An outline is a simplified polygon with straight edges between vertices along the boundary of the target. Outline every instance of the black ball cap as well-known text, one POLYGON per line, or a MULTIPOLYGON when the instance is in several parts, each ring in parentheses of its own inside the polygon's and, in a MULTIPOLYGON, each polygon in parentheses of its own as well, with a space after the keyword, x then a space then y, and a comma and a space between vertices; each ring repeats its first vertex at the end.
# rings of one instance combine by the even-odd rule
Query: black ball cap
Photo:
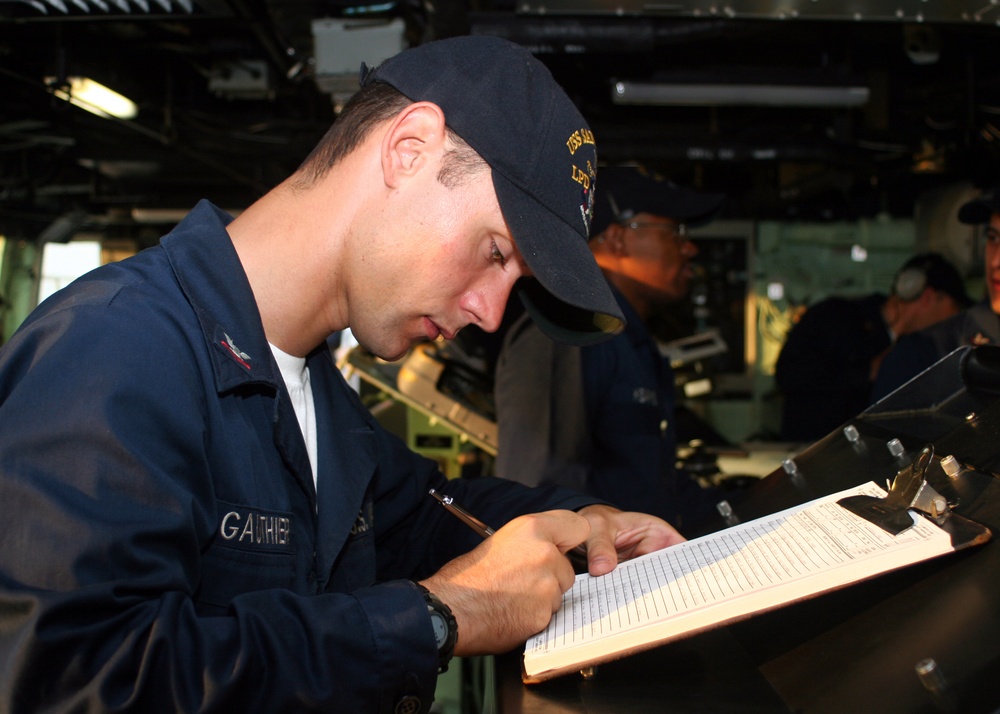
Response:
POLYGON ((694 226, 710 222, 719 211, 726 197, 721 193, 707 193, 681 187, 641 167, 633 166, 610 166, 601 168, 599 173, 601 189, 596 202, 591 236, 599 235, 612 223, 626 223, 640 212, 673 219, 694 226))
POLYGON ((995 187, 982 193, 979 197, 968 202, 961 206, 958 213, 958 217, 961 223, 975 225, 988 223, 994 213, 1000 214, 1000 187, 995 187))
POLYGON ((435 41, 401 52, 372 70, 362 66, 362 84, 384 81, 414 101, 429 101, 441 107, 447 124, 489 164, 500 208, 515 241, 534 277, 519 282, 520 297, 540 328, 552 338, 572 344, 584 345, 599 342, 623 330, 625 319, 587 244, 593 212, 597 166, 595 138, 586 121, 540 60, 519 45, 497 37, 470 35, 435 41))

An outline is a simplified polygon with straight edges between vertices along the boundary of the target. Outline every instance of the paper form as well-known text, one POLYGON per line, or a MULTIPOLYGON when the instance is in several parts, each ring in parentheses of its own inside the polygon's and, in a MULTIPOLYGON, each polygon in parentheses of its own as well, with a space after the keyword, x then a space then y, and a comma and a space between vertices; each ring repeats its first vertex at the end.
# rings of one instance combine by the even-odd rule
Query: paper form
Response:
POLYGON ((662 639, 772 607, 909 563, 952 550, 950 536, 925 518, 913 515, 915 526, 895 537, 836 504, 844 496, 859 494, 885 497, 885 491, 871 483, 619 564, 613 572, 598 578, 580 574, 546 629, 525 643, 525 666, 528 673, 556 667, 568 660, 585 659, 576 649, 581 647, 592 657, 662 639))

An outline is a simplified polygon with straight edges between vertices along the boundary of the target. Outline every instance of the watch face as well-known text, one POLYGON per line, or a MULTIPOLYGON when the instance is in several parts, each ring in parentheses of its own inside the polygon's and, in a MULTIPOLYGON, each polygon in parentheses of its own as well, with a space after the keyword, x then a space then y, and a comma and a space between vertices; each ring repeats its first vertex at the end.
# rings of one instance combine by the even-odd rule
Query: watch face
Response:
POLYGON ((433 626, 437 647, 440 649, 447 640, 449 632, 447 623, 442 615, 436 612, 430 612, 430 618, 433 626))

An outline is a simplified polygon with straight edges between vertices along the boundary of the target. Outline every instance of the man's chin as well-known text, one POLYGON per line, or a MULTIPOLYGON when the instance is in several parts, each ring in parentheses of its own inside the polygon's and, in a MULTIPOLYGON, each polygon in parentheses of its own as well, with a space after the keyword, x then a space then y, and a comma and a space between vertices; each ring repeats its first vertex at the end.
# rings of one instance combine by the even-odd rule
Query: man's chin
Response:
POLYGON ((406 357, 414 346, 431 342, 431 340, 424 338, 414 340, 409 344, 401 346, 397 345, 384 347, 378 350, 366 348, 370 352, 383 361, 394 362, 406 357))
POLYGON ((409 349, 408 347, 400 351, 395 351, 391 353, 373 353, 382 360, 389 362, 394 362, 400 360, 409 353, 409 349))
POLYGON ((690 291, 687 289, 678 289, 671 291, 664 291, 657 294, 653 302, 656 307, 663 308, 675 306, 684 301, 690 291))
POLYGON ((407 354, 410 346, 406 345, 377 345, 366 342, 356 335, 354 336, 358 341, 359 346, 367 352, 384 361, 391 362, 397 361, 407 354))

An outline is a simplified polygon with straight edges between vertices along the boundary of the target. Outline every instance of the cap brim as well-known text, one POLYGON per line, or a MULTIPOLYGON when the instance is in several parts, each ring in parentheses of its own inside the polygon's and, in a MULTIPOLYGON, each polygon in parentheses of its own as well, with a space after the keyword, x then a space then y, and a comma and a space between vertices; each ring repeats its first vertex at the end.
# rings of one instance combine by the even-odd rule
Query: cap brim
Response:
POLYGON ((497 171, 492 170, 493 183, 502 212, 520 252, 535 278, 519 281, 519 292, 526 309, 543 332, 553 339, 569 344, 586 345, 598 343, 619 333, 625 328, 625 318, 583 235, 573 227, 567 224, 497 171))
POLYGON ((1000 213, 1000 200, 992 199, 994 200, 977 199, 964 204, 959 210, 958 215, 959 221, 965 224, 975 225, 987 223, 989 222, 993 213, 1000 213))
POLYGON ((658 203, 655 199, 646 202, 643 211, 682 221, 691 225, 699 225, 709 222, 719 210, 726 194, 714 193, 705 193, 674 187, 670 193, 669 198, 663 199, 658 203))
POLYGON ((653 180, 631 168, 607 167, 598 170, 598 183, 600 187, 596 201, 591 236, 601 235, 612 223, 631 221, 636 214, 645 213, 679 221, 695 227, 708 223, 719 213, 726 196, 720 193, 705 193, 680 187, 666 182, 653 180))

